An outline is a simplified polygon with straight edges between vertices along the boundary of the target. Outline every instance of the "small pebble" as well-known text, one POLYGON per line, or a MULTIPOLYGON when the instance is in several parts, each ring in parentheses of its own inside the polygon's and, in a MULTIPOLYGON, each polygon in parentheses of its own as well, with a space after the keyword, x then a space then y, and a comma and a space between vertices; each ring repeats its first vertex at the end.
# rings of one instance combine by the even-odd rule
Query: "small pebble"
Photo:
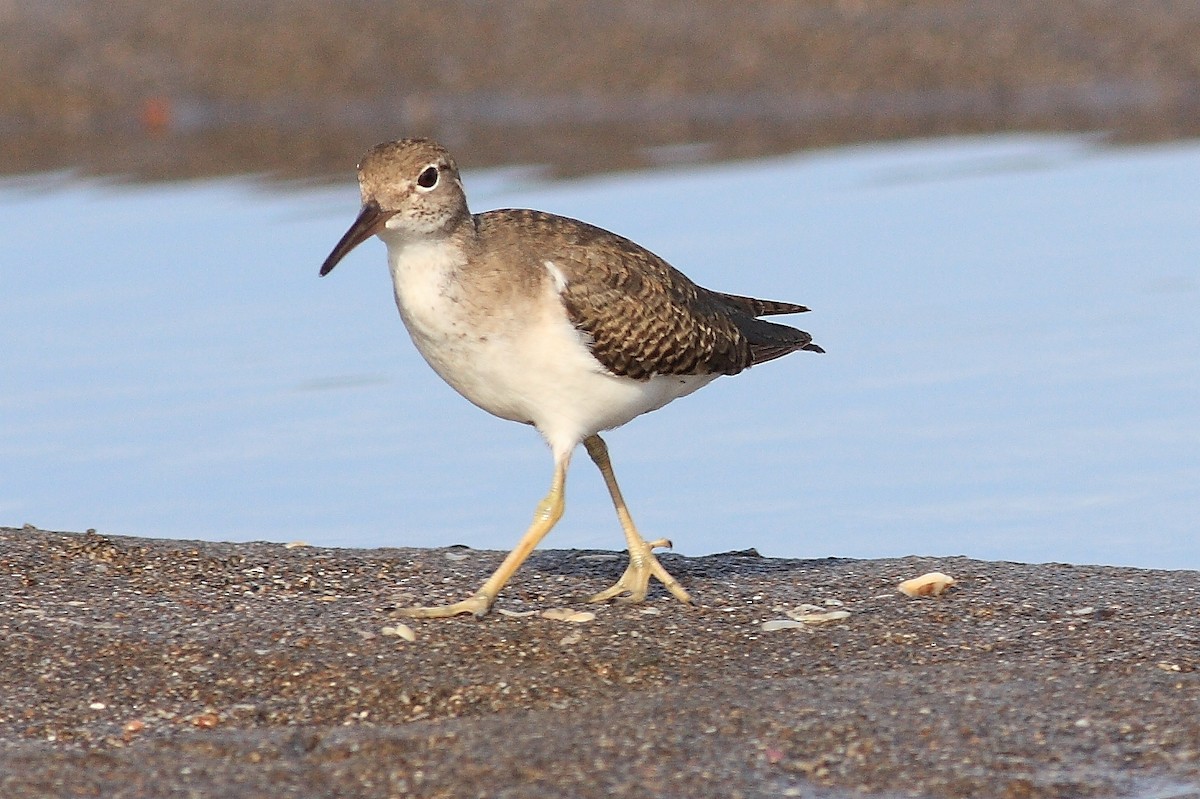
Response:
POLYGON ((289 542, 284 545, 287 549, 303 548, 312 546, 308 543, 303 541, 296 541, 289 542))
POLYGON ((93 710, 102 710, 106 709, 107 705, 105 703, 97 701, 89 704, 89 708, 93 710))

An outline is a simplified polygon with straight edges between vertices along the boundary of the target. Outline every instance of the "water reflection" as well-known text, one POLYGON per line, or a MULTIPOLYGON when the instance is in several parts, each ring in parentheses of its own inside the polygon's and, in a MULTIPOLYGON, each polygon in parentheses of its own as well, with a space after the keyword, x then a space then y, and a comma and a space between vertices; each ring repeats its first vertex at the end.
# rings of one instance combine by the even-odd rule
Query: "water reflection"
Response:
MULTIPOLYGON (((712 288, 807 303, 815 312, 802 320, 830 354, 768 364, 709 388, 610 435, 610 446, 635 517, 647 534, 669 536, 686 554, 753 547, 772 555, 865 557, 912 553, 1198 568, 1200 460, 1200 324, 1194 311, 1200 285, 1200 234, 1196 225, 1200 144, 1110 150, 1082 137, 1007 137, 852 148, 764 161, 545 183, 532 172, 503 170, 465 175, 473 207, 533 206, 586 219, 639 240, 712 288)), ((490 418, 454 395, 418 358, 396 317, 380 243, 360 247, 333 277, 318 282, 315 270, 358 206, 353 185, 287 192, 237 180, 140 187, 55 179, 0 184, 4 298, 0 329, 0 523, 157 536, 290 540, 353 546, 466 544, 501 549, 511 546, 550 479, 550 457, 531 430, 490 418)), ((571 473, 566 516, 546 545, 617 548, 622 540, 599 478, 582 458, 571 473)))

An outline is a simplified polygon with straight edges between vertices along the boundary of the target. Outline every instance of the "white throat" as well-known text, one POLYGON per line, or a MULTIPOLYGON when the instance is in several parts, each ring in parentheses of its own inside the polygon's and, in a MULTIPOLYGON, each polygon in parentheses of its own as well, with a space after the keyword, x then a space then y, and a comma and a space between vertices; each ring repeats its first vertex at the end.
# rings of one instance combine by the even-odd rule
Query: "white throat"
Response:
POLYGON ((466 255, 457 242, 447 238, 403 237, 388 237, 387 244, 389 264, 399 311, 413 334, 417 334, 412 325, 413 321, 437 325, 436 317, 444 314, 460 289, 459 276, 467 261, 466 255))

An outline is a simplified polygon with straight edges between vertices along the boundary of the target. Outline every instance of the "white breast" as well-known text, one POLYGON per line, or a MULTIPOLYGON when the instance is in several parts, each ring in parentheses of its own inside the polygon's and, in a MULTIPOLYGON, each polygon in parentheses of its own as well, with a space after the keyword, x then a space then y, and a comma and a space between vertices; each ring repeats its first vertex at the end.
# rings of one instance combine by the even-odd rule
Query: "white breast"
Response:
POLYGON ((609 374, 589 351, 586 336, 571 325, 558 293, 565 283, 561 272, 548 261, 546 278, 533 294, 512 293, 504 296, 504 307, 489 306, 472 292, 462 251, 442 243, 417 242, 389 246, 389 257, 397 304, 403 321, 419 351, 435 371, 469 401, 501 418, 534 424, 557 453, 568 451, 586 436, 624 424, 639 415, 658 408, 711 382, 716 376, 656 376, 645 382, 609 374))

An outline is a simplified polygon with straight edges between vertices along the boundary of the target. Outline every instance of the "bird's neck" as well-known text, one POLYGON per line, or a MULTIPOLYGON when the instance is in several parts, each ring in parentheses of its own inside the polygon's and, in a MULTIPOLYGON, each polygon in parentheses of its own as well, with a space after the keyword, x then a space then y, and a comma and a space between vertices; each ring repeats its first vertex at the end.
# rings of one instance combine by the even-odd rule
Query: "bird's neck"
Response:
POLYGON ((393 272, 398 267, 405 269, 436 269, 451 263, 463 264, 479 249, 479 235, 473 218, 469 215, 454 224, 431 230, 391 229, 386 228, 378 234, 388 248, 389 260, 393 266, 393 272))

